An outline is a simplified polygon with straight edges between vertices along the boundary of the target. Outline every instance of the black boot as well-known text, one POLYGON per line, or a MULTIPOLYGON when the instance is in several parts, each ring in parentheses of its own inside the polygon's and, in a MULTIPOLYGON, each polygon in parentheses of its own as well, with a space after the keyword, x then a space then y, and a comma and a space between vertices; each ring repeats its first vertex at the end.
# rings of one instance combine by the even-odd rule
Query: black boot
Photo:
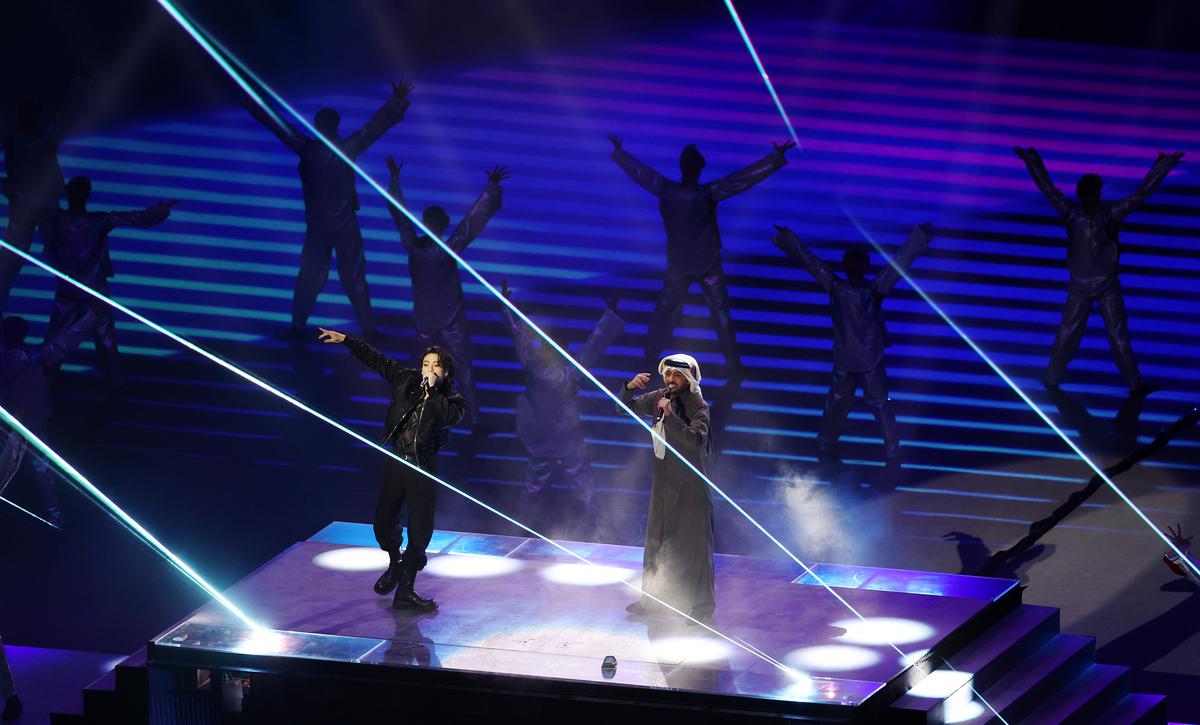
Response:
POLYGON ((399 585, 394 597, 392 605, 393 609, 411 609, 421 612, 429 612, 438 609, 435 601, 431 599, 424 599, 414 591, 414 586, 416 571, 405 571, 401 574, 399 585))
POLYGON ((391 559, 388 567, 385 571, 378 579, 374 585, 374 591, 380 595, 385 595, 391 592, 395 589, 401 577, 402 555, 398 552, 389 552, 391 559))

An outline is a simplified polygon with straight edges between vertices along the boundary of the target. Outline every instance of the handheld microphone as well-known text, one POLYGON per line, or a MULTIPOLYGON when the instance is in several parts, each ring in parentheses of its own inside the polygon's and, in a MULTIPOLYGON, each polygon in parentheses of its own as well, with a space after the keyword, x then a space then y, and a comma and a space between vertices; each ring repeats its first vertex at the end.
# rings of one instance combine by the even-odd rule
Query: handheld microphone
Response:
MULTIPOLYGON (((664 416, 664 411, 661 407, 657 411, 656 416, 654 422, 656 424, 661 421, 664 416)), ((671 399, 671 394, 669 390, 664 396, 663 399, 670 401, 671 399)))

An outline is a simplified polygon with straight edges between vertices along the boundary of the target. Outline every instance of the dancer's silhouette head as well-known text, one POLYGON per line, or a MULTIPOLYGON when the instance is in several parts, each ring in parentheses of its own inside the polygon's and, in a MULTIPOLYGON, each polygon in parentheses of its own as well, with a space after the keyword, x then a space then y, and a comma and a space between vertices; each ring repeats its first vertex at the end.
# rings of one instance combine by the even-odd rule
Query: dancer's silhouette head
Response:
POLYGON ((66 194, 70 209, 84 209, 92 188, 91 180, 85 176, 76 176, 69 181, 66 187, 66 194))
POLYGON ((440 206, 435 206, 426 207, 422 214, 422 220, 425 225, 438 236, 440 237, 444 234, 450 223, 450 218, 444 209, 440 206))
POLYGON ((1080 201, 1082 209, 1085 213, 1090 214, 1094 213, 1099 205, 1103 183, 1102 178, 1096 174, 1090 173, 1081 177, 1076 186, 1076 194, 1080 201))
POLYGON ((319 110, 314 119, 317 130, 324 136, 336 136, 338 132, 338 127, 340 123, 340 115, 336 110, 327 107, 319 110))
POLYGON ((851 248, 844 253, 842 262, 843 270, 847 277, 852 280, 857 280, 865 278, 866 272, 870 262, 869 254, 863 248, 851 248))
POLYGON ((680 168, 684 181, 697 181, 706 163, 705 159, 694 144, 688 144, 683 149, 680 155, 679 162, 680 168))
POLYGON ((3 318, 3 337, 5 348, 10 349, 17 348, 23 345, 28 332, 29 327, 28 323, 24 318, 16 316, 8 316, 3 318))

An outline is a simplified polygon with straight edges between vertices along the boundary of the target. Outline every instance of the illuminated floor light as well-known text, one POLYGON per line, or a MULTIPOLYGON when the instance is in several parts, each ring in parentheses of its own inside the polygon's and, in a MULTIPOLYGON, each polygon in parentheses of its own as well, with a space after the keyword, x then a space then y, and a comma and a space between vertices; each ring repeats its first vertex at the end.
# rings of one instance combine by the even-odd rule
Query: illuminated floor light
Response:
POLYGON ((281 633, 273 631, 260 629, 246 633, 248 635, 231 648, 231 652, 254 655, 267 655, 278 654, 286 649, 287 638, 281 633))
POLYGON ((733 653, 727 644, 709 637, 670 637, 652 641, 652 647, 654 654, 661 662, 670 663, 701 664, 718 661, 729 657, 733 653))
POLYGON ((973 675, 969 673, 939 669, 931 672, 909 690, 908 694, 918 697, 941 700, 951 696, 971 683, 973 679, 973 675))
POLYGON ((910 652, 899 659, 900 664, 907 667, 915 664, 928 654, 929 650, 927 649, 921 649, 910 652))
POLYGON ((973 674, 957 671, 939 669, 930 673, 906 693, 915 697, 944 701, 942 721, 948 723, 964 722, 980 716, 985 712, 985 707, 974 699, 973 674))
POLYGON ((878 663, 882 658, 880 653, 869 648, 847 645, 819 645, 794 650, 785 656, 784 661, 792 667, 808 672, 822 673, 851 671, 861 669, 878 663))
POLYGON ((810 701, 817 692, 817 690, 814 680, 806 674, 799 672, 795 672, 793 676, 794 680, 790 685, 775 694, 779 697, 785 699, 799 701, 810 701))
POLYGON ((541 570, 540 575, 547 580, 558 583, 577 586, 597 586, 608 585, 628 581, 639 574, 637 570, 611 566, 591 566, 561 563, 549 566, 541 570))
MULTIPOLYGON (((60 471, 66 474, 66 480, 91 497, 116 519, 174 567, 216 600, 219 604, 253 630, 262 630, 261 626, 252 620, 218 590, 128 514, 57 453, 34 434, 4 408, 0 406, 0 418, 16 433, 24 437, 29 444, 60 471)), ((5 247, 10 246, 0 240, 5 247)))
POLYGON ((870 645, 909 644, 922 641, 934 636, 937 632, 927 624, 910 619, 877 617, 867 617, 860 619, 847 619, 834 622, 833 626, 846 629, 845 633, 837 638, 841 641, 856 644, 870 645))
POLYGON ((388 553, 375 547, 346 547, 323 552, 313 557, 312 562, 322 568, 340 571, 378 571, 387 567, 390 561, 388 553))
POLYGON ((473 554, 446 554, 430 558, 423 572, 436 576, 452 578, 481 578, 499 576, 514 572, 522 568, 523 562, 517 559, 473 554))

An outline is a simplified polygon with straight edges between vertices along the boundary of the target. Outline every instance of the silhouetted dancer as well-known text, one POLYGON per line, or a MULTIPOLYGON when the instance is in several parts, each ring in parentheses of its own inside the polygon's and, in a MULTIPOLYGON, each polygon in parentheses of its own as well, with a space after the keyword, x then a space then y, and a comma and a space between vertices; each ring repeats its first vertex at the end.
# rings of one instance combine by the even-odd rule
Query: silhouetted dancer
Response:
MULTIPOLYGON (((353 355, 386 380, 392 388, 392 399, 387 411, 383 446, 391 445, 395 454, 417 467, 432 474, 436 471, 437 453, 448 440, 452 427, 462 419, 465 407, 463 399, 453 387, 454 363, 449 352, 434 346, 424 352, 419 371, 387 357, 364 341, 335 331, 320 328, 320 341, 329 344, 344 343, 353 355)), ((379 546, 389 554, 390 565, 373 586, 377 594, 384 595, 396 588, 392 606, 398 609, 433 610, 438 607, 433 600, 423 598, 414 591, 415 574, 427 564, 426 549, 433 535, 438 482, 389 457, 375 512, 374 533, 379 546), (407 502, 409 546, 401 553, 403 541, 400 512, 407 502)))
POLYGON ((731 319, 727 285, 721 259, 722 243, 717 223, 717 204, 761 182, 786 165, 785 153, 796 145, 790 141, 774 146, 771 153, 747 167, 709 183, 701 183, 699 179, 707 161, 692 143, 684 147, 679 158, 681 181, 671 181, 627 152, 620 137, 611 133, 609 138, 614 147, 611 157, 636 183, 658 199, 660 212, 666 231, 667 269, 663 287, 647 332, 644 364, 650 365, 657 360, 672 334, 689 288, 698 283, 710 312, 727 369, 727 389, 734 390, 742 377, 741 362, 731 319))
MULTIPOLYGON (((48 225, 47 256, 59 270, 101 294, 108 295, 107 279, 114 276, 107 235, 119 226, 151 227, 167 219, 176 201, 161 201, 141 210, 114 212, 95 212, 87 210, 87 201, 92 189, 91 180, 84 176, 77 176, 67 184, 68 209, 57 211, 48 225)), ((47 340, 56 337, 64 327, 90 310, 95 313, 96 322, 92 331, 98 359, 114 390, 120 387, 121 379, 113 308, 61 279, 57 285, 53 307, 46 334, 47 340)))
POLYGON ((864 401, 876 419, 883 439, 886 465, 894 471, 901 463, 900 440, 888 393, 884 352, 889 343, 882 308, 883 300, 901 277, 899 269, 907 271, 932 240, 931 224, 927 222, 913 228, 906 242, 893 258, 893 263, 872 278, 866 277, 871 258, 865 249, 853 248, 844 252, 842 264, 846 279, 836 276, 831 267, 810 251, 790 229, 778 225, 774 243, 787 255, 806 269, 830 297, 833 335, 833 380, 827 395, 816 443, 817 457, 823 463, 838 463, 837 444, 852 405, 856 389, 862 387, 864 401))
MULTIPOLYGON (((506 314, 512 330, 516 354, 525 371, 525 388, 519 395, 516 408, 516 433, 528 455, 526 475, 526 509, 534 514, 532 502, 557 480, 565 480, 580 511, 582 521, 590 521, 593 484, 590 456, 580 415, 579 388, 584 379, 582 374, 506 308, 506 314)), ((624 322, 616 313, 617 297, 609 297, 605 311, 596 326, 574 358, 585 368, 592 368, 607 347, 623 332, 624 322)), ((556 510, 551 530, 562 527, 564 516, 556 510)), ((501 289, 506 298, 511 296, 505 279, 501 289)), ((539 507, 537 514, 544 513, 544 507, 539 507)))
MULTIPOLYGON (((708 484, 657 439, 653 438, 653 474, 643 561, 642 590, 702 622, 711 622, 715 608, 713 507, 708 484)), ((652 375, 647 372, 639 373, 619 387, 620 400, 637 414, 654 417, 654 431, 706 477, 710 474, 712 454, 709 408, 700 389, 701 376, 698 364, 690 355, 676 354, 664 358, 657 367, 665 386, 634 397, 634 390, 644 390, 652 375)), ((625 608, 632 614, 643 614, 655 608, 656 602, 644 596, 625 608)))
MULTIPOLYGON (((72 79, 58 112, 46 119, 39 104, 31 99, 21 102, 15 110, 15 118, 7 120, 0 132, 3 142, 7 178, 3 190, 8 200, 8 225, 3 239, 24 252, 30 251, 35 231, 39 230, 45 245, 46 225, 58 208, 60 198, 65 190, 64 177, 57 157, 58 147, 73 116, 77 115, 85 85, 83 79, 77 76, 72 79)), ((0 255, 0 314, 5 310, 10 291, 25 260, 5 250, 0 255)))
MULTIPOLYGON (((36 347, 25 345, 29 325, 24 318, 11 316, 3 317, 3 347, 0 351, 0 404, 36 436, 44 440, 52 410, 50 390, 50 374, 80 345, 85 334, 96 326, 96 314, 85 308, 81 315, 65 328, 36 347)), ((62 512, 57 497, 55 473, 41 456, 34 458, 35 486, 41 498, 49 520, 59 527, 62 523, 62 512)), ((26 439, 17 431, 10 431, 0 453, 0 495, 20 469, 28 447, 26 439)))
MULTIPOLYGON (((299 156, 298 168, 305 207, 306 230, 292 305, 292 339, 300 339, 317 298, 327 282, 331 255, 336 251, 338 276, 364 332, 373 331, 363 241, 357 218, 359 203, 355 186, 355 172, 319 138, 310 137, 297 127, 278 121, 256 104, 246 101, 245 106, 251 115, 275 134, 285 145, 299 156)), ((352 160, 361 155, 390 128, 400 122, 410 104, 411 83, 402 81, 393 85, 393 94, 361 129, 344 138, 339 135, 340 114, 332 108, 321 108, 316 115, 313 123, 317 131, 352 160)))
POLYGON ((1113 203, 1101 203, 1102 178, 1098 175, 1089 173, 1080 178, 1076 186, 1079 205, 1072 204, 1053 183, 1037 149, 1016 147, 1013 151, 1022 159, 1039 189, 1064 219, 1067 232, 1067 261, 1070 277, 1066 303, 1043 380, 1046 386, 1052 388, 1060 384, 1082 338, 1093 303, 1097 304, 1104 322, 1114 360, 1131 391, 1145 394, 1157 389, 1158 383, 1141 376, 1129 337, 1126 311, 1119 279, 1120 248, 1118 238, 1118 223, 1153 193, 1183 156, 1182 150, 1168 155, 1161 153, 1135 192, 1113 203))
MULTIPOLYGON (((418 234, 416 226, 390 203, 388 207, 407 253, 412 284, 413 314, 419 346, 440 345, 448 349, 454 358, 459 389, 466 401, 468 424, 474 428, 478 425, 478 403, 471 366, 472 350, 460 274, 456 261, 441 247, 424 234, 418 234)), ((502 194, 500 183, 510 177, 508 168, 497 165, 487 173, 487 185, 466 215, 444 241, 446 245, 460 255, 481 232, 492 216, 501 208, 502 194)), ((422 212, 422 222, 441 239, 450 225, 450 218, 441 206, 430 206, 422 212)), ((404 203, 399 177, 402 166, 389 156, 388 161, 390 176, 389 192, 397 201, 404 203)))

